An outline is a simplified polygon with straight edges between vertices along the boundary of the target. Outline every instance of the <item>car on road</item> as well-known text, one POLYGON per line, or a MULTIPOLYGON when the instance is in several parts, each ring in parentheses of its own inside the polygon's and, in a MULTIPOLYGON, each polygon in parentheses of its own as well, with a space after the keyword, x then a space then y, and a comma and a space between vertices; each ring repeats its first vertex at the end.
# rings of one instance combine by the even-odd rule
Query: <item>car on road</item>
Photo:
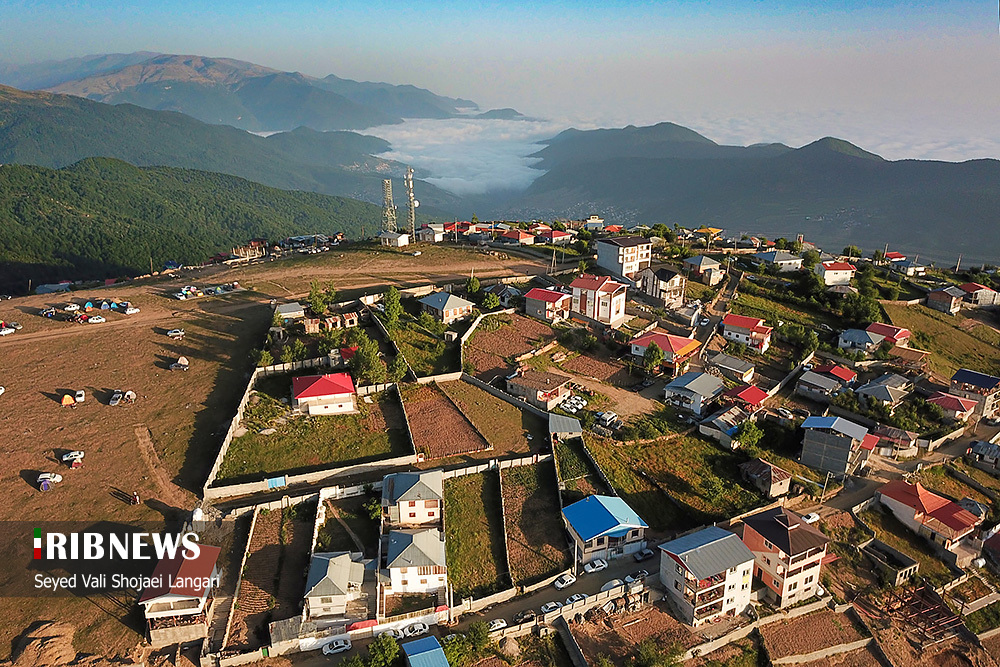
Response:
POLYGON ((391 628, 384 631, 380 632, 378 636, 389 636, 395 639, 399 640, 405 637, 403 630, 396 628, 391 628))
POLYGON ((820 520, 820 517, 818 513, 813 512, 806 515, 802 517, 803 521, 808 524, 813 524, 820 520))
POLYGON ((775 411, 779 414, 778 415, 785 419, 793 419, 794 417, 792 412, 784 408, 779 408, 775 411))
POLYGON ((106 319, 102 316, 98 315, 94 315, 88 319, 88 323, 105 323, 106 319))
POLYGON ((566 598, 565 605, 569 606, 574 604, 577 602, 585 601, 587 599, 587 595, 582 593, 578 593, 566 598))
POLYGON ((563 607, 563 603, 556 601, 552 601, 542 605, 540 609, 542 614, 547 614, 563 607))
POLYGON ((406 637, 411 637, 420 636, 427 633, 429 630, 429 626, 425 623, 421 622, 417 622, 406 627, 403 632, 406 637))
POLYGON ((606 560, 600 559, 596 559, 584 565, 584 573, 592 573, 599 572, 607 568, 608 564, 606 560))
POLYGON ((0 336, 6 336, 12 334, 16 332, 16 330, 10 327, 4 327, 0 328, 0 336))
POLYGON ((522 624, 533 620, 536 618, 536 614, 532 609, 522 611, 515 615, 513 619, 515 624, 522 624))
POLYGON ((703 318, 699 321, 699 325, 703 327, 706 326, 710 325, 711 322, 709 318, 703 318))
POLYGON ((645 548, 640 551, 636 552, 633 557, 636 562, 642 562, 649 559, 654 557, 655 553, 650 548, 645 548))
POLYGON ((572 573, 567 573, 562 575, 554 581, 554 585, 557 590, 561 590, 575 583, 577 579, 572 573))
POLYGON ((352 645, 350 639, 338 639, 324 645, 321 652, 325 655, 332 655, 347 651, 351 649, 352 645))
POLYGON ((121 401, 123 397, 123 391, 119 390, 115 390, 112 395, 109 401, 109 406, 117 406, 121 401))
POLYGON ((620 579, 614 579, 607 582, 601 587, 600 591, 604 592, 620 587, 625 583, 620 579))
POLYGON ((493 632, 507 627, 507 620, 500 618, 489 621, 488 626, 488 631, 493 632))
POLYGON ((630 574, 625 577, 625 582, 629 584, 644 581, 647 576, 650 575, 648 571, 643 569, 630 574))
POLYGON ((79 403, 84 402, 86 397, 85 390, 81 389, 75 391, 74 398, 75 402, 79 403))
POLYGON ((654 378, 647 378, 641 382, 641 387, 643 388, 647 388, 653 385, 656 381, 654 378))
POLYGON ((70 303, 65 306, 63 310, 69 312, 77 311, 81 308, 78 304, 74 303, 70 303))

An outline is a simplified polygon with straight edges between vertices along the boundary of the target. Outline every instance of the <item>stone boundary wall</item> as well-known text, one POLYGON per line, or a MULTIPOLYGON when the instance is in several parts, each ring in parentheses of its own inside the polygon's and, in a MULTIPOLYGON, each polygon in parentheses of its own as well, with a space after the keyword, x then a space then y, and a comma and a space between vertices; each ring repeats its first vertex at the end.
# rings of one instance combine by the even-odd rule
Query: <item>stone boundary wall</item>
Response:
POLYGON ((868 647, 876 641, 872 638, 866 638, 847 644, 842 644, 805 654, 784 657, 770 660, 772 665, 790 665, 806 663, 849 652, 868 647))

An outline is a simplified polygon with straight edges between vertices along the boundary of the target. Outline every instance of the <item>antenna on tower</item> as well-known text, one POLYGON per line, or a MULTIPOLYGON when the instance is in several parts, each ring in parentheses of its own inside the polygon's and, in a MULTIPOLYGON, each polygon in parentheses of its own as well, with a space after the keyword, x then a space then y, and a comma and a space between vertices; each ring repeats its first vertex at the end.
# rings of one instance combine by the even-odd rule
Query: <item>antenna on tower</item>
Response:
POLYGON ((397 232, 397 226, 396 209, 393 200, 391 179, 385 179, 383 182, 383 193, 384 197, 383 210, 383 231, 393 232, 397 232))
POLYGON ((415 208, 419 206, 419 202, 414 198, 413 185, 413 178, 414 170, 408 166, 404 181, 407 194, 407 201, 408 205, 407 212, 407 221, 411 240, 415 235, 415 208))

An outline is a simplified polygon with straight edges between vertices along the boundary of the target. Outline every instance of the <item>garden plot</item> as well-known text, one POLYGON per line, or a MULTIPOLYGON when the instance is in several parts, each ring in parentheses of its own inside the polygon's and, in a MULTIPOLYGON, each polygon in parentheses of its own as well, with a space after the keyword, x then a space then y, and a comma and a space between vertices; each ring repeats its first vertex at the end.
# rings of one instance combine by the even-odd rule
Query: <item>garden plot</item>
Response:
POLYGON ((583 653, 591 664, 599 664, 599 656, 607 657, 616 667, 624 667, 635 664, 632 656, 640 643, 652 639, 661 647, 668 648, 676 645, 684 649, 698 644, 701 640, 685 626, 671 616, 663 602, 642 608, 639 612, 618 615, 601 622, 586 622, 572 625, 572 632, 583 653))
POLYGON ((521 454, 540 451, 544 446, 548 438, 547 425, 543 419, 528 411, 524 411, 505 401, 470 383, 461 381, 438 384, 439 389, 447 394, 490 445, 494 456, 521 454))
POLYGON ((362 551, 366 558, 376 558, 379 536, 379 521, 371 517, 364 505, 369 499, 377 496, 359 496, 336 501, 328 499, 324 501, 326 505, 326 520, 318 532, 315 548, 315 552, 362 551))
POLYGON ((562 497, 564 505, 568 505, 590 495, 605 495, 610 492, 600 480, 599 476, 583 450, 583 444, 581 439, 575 438, 568 441, 560 441, 556 443, 554 454, 558 464, 560 478, 564 486, 562 497))
POLYGON ((867 632, 863 632, 862 626, 847 615, 829 610, 823 610, 809 614, 760 626, 759 630, 770 659, 774 660, 795 655, 800 655, 859 640, 867 636, 867 632))
POLYGON ((509 576, 507 572, 499 478, 495 471, 458 477, 444 481, 444 518, 446 538, 446 551, 449 582, 453 587, 456 600, 472 596, 481 597, 509 587, 509 576))
POLYGON ((568 564, 569 554, 562 521, 554 468, 552 462, 544 462, 537 465, 511 468, 501 471, 501 489, 504 503, 507 550, 511 569, 511 577, 515 585, 528 585, 563 570, 568 564))
POLYGON ((403 396, 406 403, 407 414, 415 448, 428 459, 436 459, 490 449, 491 445, 474 427, 462 412, 436 384, 408 385, 403 391, 403 396))
POLYGON ((555 334, 550 326, 542 322, 517 314, 502 314, 484 318, 475 332, 466 344, 465 360, 479 379, 490 382, 497 377, 507 375, 512 367, 514 358, 555 340, 555 334))

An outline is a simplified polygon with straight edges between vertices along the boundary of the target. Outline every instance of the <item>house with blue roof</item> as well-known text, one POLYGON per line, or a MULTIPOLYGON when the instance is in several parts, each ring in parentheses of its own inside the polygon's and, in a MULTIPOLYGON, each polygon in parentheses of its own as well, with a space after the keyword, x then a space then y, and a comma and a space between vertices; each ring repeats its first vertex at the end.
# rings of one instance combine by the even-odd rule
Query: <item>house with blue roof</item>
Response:
POLYGON ((405 656, 408 667, 449 667, 448 661, 438 640, 435 636, 425 636, 413 641, 402 643, 401 647, 405 656))
POLYGON ((576 563, 585 564, 597 559, 611 560, 640 551, 647 546, 644 534, 649 525, 640 517, 619 497, 592 495, 568 506, 563 509, 563 516, 570 539, 574 546, 576 563))
POLYGON ((950 384, 950 394, 976 401, 977 405, 974 414, 982 418, 992 418, 1000 414, 1000 378, 968 369, 960 369, 952 376, 950 384))

